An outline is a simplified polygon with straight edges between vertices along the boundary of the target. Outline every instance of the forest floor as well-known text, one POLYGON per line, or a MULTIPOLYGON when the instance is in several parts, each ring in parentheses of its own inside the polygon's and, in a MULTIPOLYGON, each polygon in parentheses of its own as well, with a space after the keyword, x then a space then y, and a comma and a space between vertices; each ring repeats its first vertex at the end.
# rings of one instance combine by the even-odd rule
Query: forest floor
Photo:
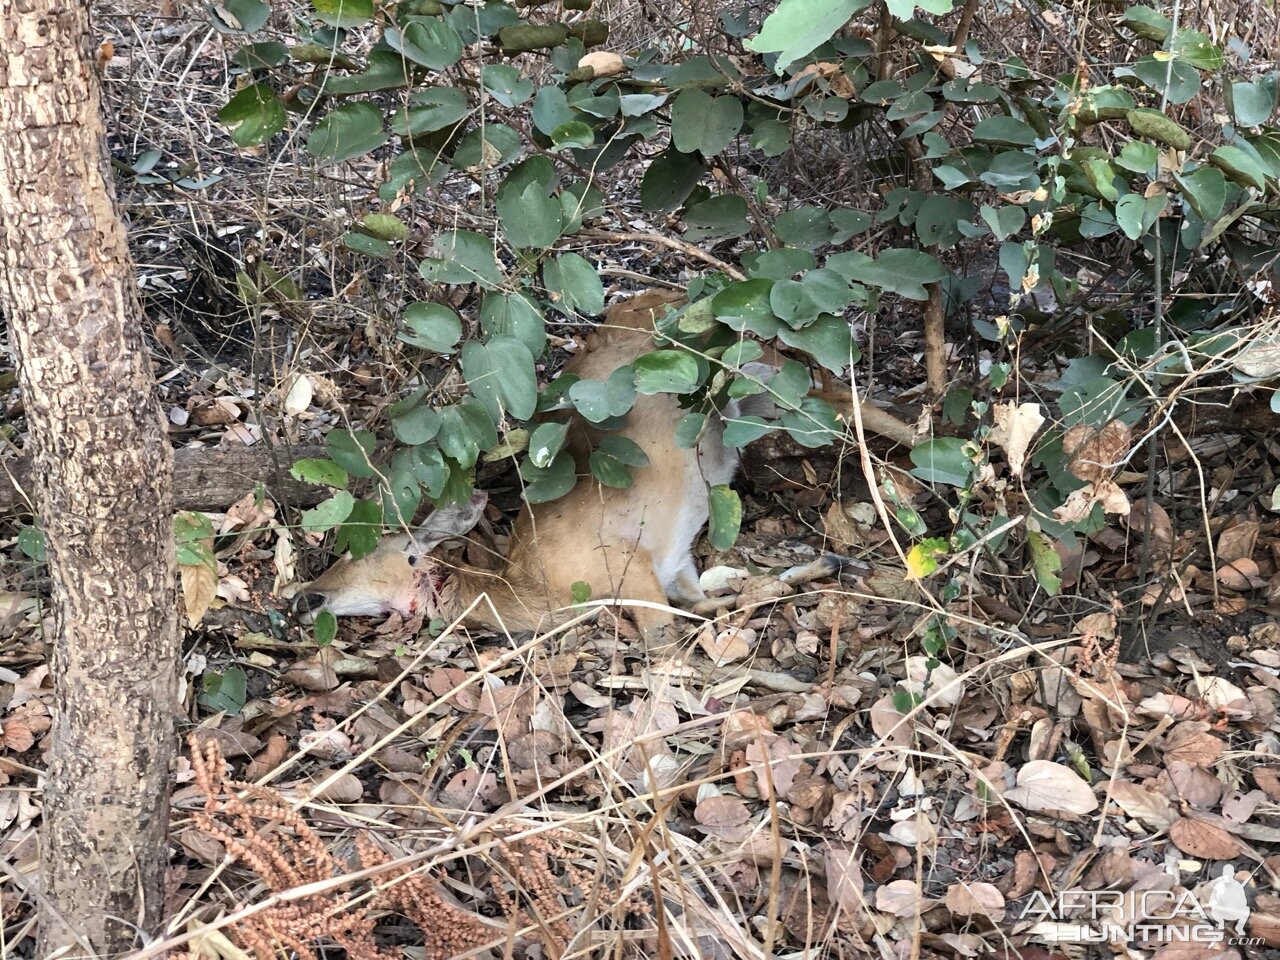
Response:
MULTIPOLYGON (((378 424, 414 378, 388 320, 415 276, 375 274, 337 244, 343 213, 365 195, 365 183, 308 174, 305 157, 236 152, 214 118, 227 90, 222 51, 198 22, 104 10, 104 63, 122 201, 130 226, 161 398, 174 446, 187 451, 268 450, 261 475, 219 476, 221 503, 201 504, 212 526, 217 577, 185 573, 184 745, 174 784, 170 932, 207 956, 238 957, 278 937, 300 956, 334 943, 352 957, 1021 957, 1261 958, 1280 954, 1280 623, 1280 524, 1269 500, 1279 456, 1271 435, 1244 416, 1170 447, 1152 490, 1139 459, 1118 480, 1153 522, 1113 521, 1064 560, 1062 593, 1048 597, 1022 569, 981 562, 956 573, 964 591, 940 605, 937 582, 916 580, 876 510, 871 486, 890 469, 931 530, 950 529, 946 503, 906 477, 906 452, 874 441, 871 484, 855 446, 820 453, 766 442, 745 457, 743 537, 724 555, 699 545, 699 568, 752 589, 826 550, 861 560, 846 573, 698 624, 675 649, 649 650, 624 615, 548 637, 499 635, 402 619, 345 621, 327 646, 289 616, 290 593, 331 561, 325 544, 299 530, 300 496, 281 476, 338 425, 378 424), (298 300, 245 303, 236 275, 265 262, 297 284, 298 300), (944 608, 945 650, 924 652, 944 608), (165 182, 185 162, 186 189, 165 182), (227 780, 256 785, 238 801, 227 780)), ((44 577, 27 515, 0 518, 0 857, 27 879, 36 871, 39 777, 50 728, 44 577)), ((663 229, 627 206, 635 185, 620 169, 612 197, 627 216, 603 225, 591 251, 615 298, 661 281, 677 284, 706 267, 671 248, 616 236, 663 229)), ((861 331, 874 398, 909 422, 939 411, 923 401, 918 317, 903 312, 861 331)), ((478 482, 492 493, 485 534, 469 556, 500 548, 520 495, 508 459, 484 466, 478 482)), ((35 900, 0 875, 0 931, 6 956, 31 955, 35 900)), ((26 440, 15 375, 0 366, 0 399, 7 423, 0 468, 14 464, 26 440)))

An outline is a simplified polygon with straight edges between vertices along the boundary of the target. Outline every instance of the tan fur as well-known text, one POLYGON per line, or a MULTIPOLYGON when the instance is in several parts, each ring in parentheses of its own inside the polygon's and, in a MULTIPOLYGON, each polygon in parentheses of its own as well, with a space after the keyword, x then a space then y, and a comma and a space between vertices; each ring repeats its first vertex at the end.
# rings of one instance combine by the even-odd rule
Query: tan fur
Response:
MULTIPOLYGON (((681 412, 674 396, 638 396, 623 433, 647 452, 650 466, 633 471, 634 485, 626 490, 605 487, 586 476, 562 499, 522 510, 512 533, 506 564, 496 573, 459 565, 440 572, 437 558, 424 558, 410 566, 411 542, 403 535, 386 539, 373 554, 357 562, 339 561, 305 589, 324 598, 324 606, 341 613, 419 612, 424 602, 432 615, 450 619, 460 615, 480 593, 488 595, 467 618, 472 623, 516 631, 543 628, 554 622, 554 612, 571 604, 573 584, 586 582, 594 599, 616 598, 665 605, 672 600, 691 602, 702 599, 689 549, 706 519, 706 485, 729 482, 737 466, 737 454, 724 448, 718 423, 709 430, 697 451, 676 447, 671 436, 681 412), (431 588, 433 578, 440 581, 438 591, 431 588)), ((650 291, 610 308, 601 325, 564 369, 582 378, 601 380, 651 348, 654 319, 681 298, 664 291, 650 291)), ((597 432, 579 418, 571 434, 570 448, 582 473, 586 472, 588 451, 597 432)), ((635 606, 630 612, 646 635, 657 633, 672 621, 671 613, 635 606)))
MULTIPOLYGON (((483 502, 475 499, 470 508, 442 508, 426 520, 414 539, 404 535, 386 537, 373 554, 356 562, 340 561, 308 586, 300 599, 307 609, 329 608, 336 614, 424 613, 453 621, 483 596, 466 617, 468 623, 515 632, 550 627, 573 602, 573 585, 585 582, 593 599, 614 599, 666 606, 673 602, 692 606, 704 600, 690 549, 708 517, 707 487, 731 482, 738 465, 738 452, 724 447, 722 420, 712 416, 696 450, 676 446, 672 433, 683 412, 673 395, 638 396, 622 432, 646 452, 650 465, 633 471, 633 485, 627 490, 602 486, 588 474, 588 455, 601 434, 579 416, 572 420, 569 445, 583 479, 560 500, 523 508, 513 529, 505 563, 495 572, 447 562, 434 549, 450 536, 464 533, 478 517, 483 502)), ((667 291, 649 291, 614 306, 564 370, 583 379, 602 380, 651 348, 654 320, 683 298, 667 291)), ((673 622, 672 613, 635 604, 628 611, 647 638, 664 636, 673 622)), ((739 415, 735 404, 722 412, 727 418, 739 415)))

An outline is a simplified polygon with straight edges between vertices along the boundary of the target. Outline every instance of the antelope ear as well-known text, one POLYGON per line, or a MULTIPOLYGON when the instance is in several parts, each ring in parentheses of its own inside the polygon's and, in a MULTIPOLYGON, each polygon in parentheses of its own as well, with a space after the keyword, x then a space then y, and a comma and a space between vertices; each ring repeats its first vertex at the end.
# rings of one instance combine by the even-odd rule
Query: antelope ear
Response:
POLYGON ((421 550, 427 552, 449 539, 461 536, 471 530, 480 519, 487 501, 487 494, 477 491, 465 505, 449 504, 439 507, 428 516, 415 533, 415 539, 421 550))

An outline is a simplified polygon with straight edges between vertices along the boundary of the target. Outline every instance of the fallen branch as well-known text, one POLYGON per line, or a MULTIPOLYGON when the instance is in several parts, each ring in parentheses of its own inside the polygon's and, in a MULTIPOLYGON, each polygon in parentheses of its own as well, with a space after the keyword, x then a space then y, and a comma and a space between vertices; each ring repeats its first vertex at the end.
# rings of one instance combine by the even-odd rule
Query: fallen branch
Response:
MULTIPOLYGON (((263 446, 181 448, 174 451, 174 504, 176 509, 221 511, 253 490, 260 482, 274 502, 291 506, 313 506, 331 492, 325 488, 295 480, 287 474, 294 460, 306 457, 322 457, 326 454, 320 445, 307 445, 273 450, 263 446)), ((30 456, 0 462, 0 515, 33 513, 35 486, 30 456)))

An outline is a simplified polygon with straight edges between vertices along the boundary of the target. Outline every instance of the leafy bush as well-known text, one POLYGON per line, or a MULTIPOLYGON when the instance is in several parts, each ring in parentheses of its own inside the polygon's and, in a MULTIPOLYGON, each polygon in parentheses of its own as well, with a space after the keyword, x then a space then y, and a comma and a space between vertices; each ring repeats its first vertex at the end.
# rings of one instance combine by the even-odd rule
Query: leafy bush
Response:
MULTIPOLYGON (((1253 75, 1243 45, 1227 53, 1204 33, 1179 26, 1154 6, 1111 4, 1070 45, 1107 54, 1059 77, 1039 75, 1017 56, 994 57, 968 36, 976 2, 951 19, 952 1, 903 2, 784 0, 759 24, 752 10, 720 13, 719 32, 703 50, 607 50, 609 29, 584 0, 496 2, 317 0, 291 39, 247 43, 234 54, 241 87, 220 114, 238 145, 262 144, 297 123, 316 162, 333 165, 375 152, 384 162, 379 209, 358 215, 343 241, 354 255, 376 259, 408 258, 405 206, 434 190, 448 196, 478 186, 481 197, 416 265, 427 289, 464 288, 475 295, 474 324, 440 301, 408 303, 398 336, 411 347, 452 357, 470 391, 434 410, 423 387, 390 409, 394 448, 387 459, 370 432, 336 432, 328 439, 333 465, 298 464, 298 475, 340 487, 386 461, 380 505, 340 492, 305 518, 312 530, 343 524, 338 547, 367 550, 379 525, 408 519, 422 502, 468 496, 478 459, 494 450, 518 455, 529 501, 563 496, 578 474, 554 425, 532 423, 543 411, 571 407, 605 430, 618 425, 638 393, 678 393, 690 411, 676 431, 680 443, 695 443, 705 414, 728 398, 769 390, 780 414, 737 424, 728 441, 739 446, 777 429, 812 447, 841 436, 839 420, 790 364, 764 383, 742 369, 773 341, 839 376, 861 357, 845 315, 900 300, 924 303, 929 384, 949 420, 972 424, 969 438, 937 436, 912 451, 916 478, 956 490, 952 537, 932 540, 906 497, 899 498, 898 521, 919 539, 912 563, 923 575, 947 552, 1008 542, 1008 506, 974 507, 994 481, 991 447, 1004 446, 1011 476, 1025 484, 1031 567, 1046 588, 1055 589, 1053 541, 1100 528, 1106 510, 1121 510, 1110 480, 1118 460, 1093 471, 1083 457, 1101 430, 1158 415, 1198 376, 1268 381, 1279 371, 1230 361, 1250 349, 1251 279, 1274 280, 1280 132, 1275 126, 1278 73, 1253 75), (643 159, 640 208, 678 220, 690 245, 745 238, 740 267, 693 280, 688 305, 665 319, 655 351, 603 383, 538 382, 536 363, 547 349, 547 320, 599 314, 605 295, 595 266, 563 245, 606 210, 600 180, 620 161, 643 159), (873 209, 806 204, 772 215, 768 169, 802 133, 887 130, 866 169, 894 185, 873 209), (1072 355, 1058 381, 1055 420, 1026 453, 1041 410, 1013 403, 1021 358, 1072 355), (949 384, 942 324, 962 320, 994 358, 981 383, 949 384), (990 250, 1012 294, 991 304, 989 284, 952 268, 990 250), (1063 268, 1083 248, 1115 266, 1092 284, 1063 268), (1038 321, 1018 306, 1024 295, 1053 294, 1058 312, 1038 321), (1130 299, 1134 318, 1099 306, 1118 289, 1130 299), (1170 296, 1212 286, 1216 298, 1170 296), (1038 470, 1034 481, 1021 477, 1023 458, 1038 470)), ((234 0, 214 25, 235 38, 263 30, 271 13, 263 0, 234 0)), ((629 485, 633 450, 590 461, 600 483, 629 485)), ((1107 455, 1126 456, 1129 435, 1107 455)))

